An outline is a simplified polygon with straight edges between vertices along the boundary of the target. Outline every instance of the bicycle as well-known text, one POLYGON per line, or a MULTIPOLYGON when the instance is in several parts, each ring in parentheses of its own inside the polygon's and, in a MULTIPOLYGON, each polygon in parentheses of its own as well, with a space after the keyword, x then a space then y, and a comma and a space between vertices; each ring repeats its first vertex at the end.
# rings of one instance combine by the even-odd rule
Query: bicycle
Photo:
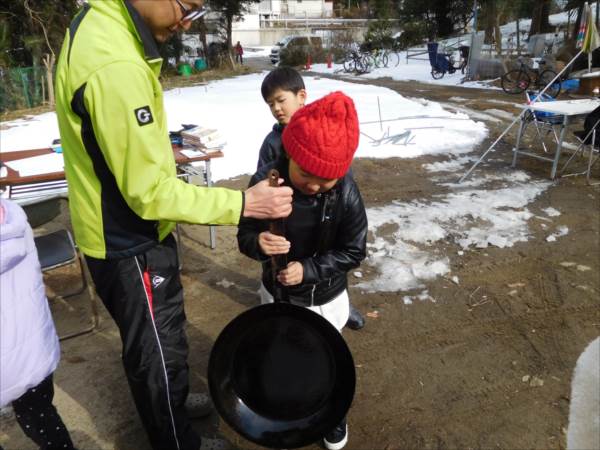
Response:
MULTIPOLYGON (((501 77, 501 86, 504 92, 511 94, 519 94, 529 89, 532 82, 536 90, 540 91, 550 83, 558 74, 553 70, 547 69, 542 70, 531 68, 519 58, 520 65, 519 69, 514 69, 507 72, 501 77)), ((560 80, 556 80, 545 92, 555 99, 559 95, 561 88, 560 80)), ((542 60, 538 64, 542 66, 546 63, 542 60)))
POLYGON ((362 74, 368 72, 370 69, 369 63, 365 59, 364 55, 355 50, 350 50, 346 55, 343 61, 344 72, 350 73, 353 72, 357 74, 362 74))
POLYGON ((431 75, 433 79, 437 80, 443 78, 446 73, 453 74, 459 69, 463 74, 466 66, 466 61, 461 61, 458 66, 455 66, 455 62, 453 57, 451 54, 433 53, 433 50, 429 50, 429 56, 431 67, 431 75))

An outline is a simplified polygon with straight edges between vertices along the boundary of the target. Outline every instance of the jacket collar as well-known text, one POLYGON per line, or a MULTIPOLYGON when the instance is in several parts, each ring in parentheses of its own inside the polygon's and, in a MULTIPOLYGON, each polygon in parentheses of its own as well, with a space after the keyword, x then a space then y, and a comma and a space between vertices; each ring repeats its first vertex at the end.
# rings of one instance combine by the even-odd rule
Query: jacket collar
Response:
POLYGON ((158 48, 157 43, 151 33, 151 31, 135 8, 130 4, 128 0, 88 0, 90 7, 117 22, 135 36, 142 48, 145 58, 148 63, 162 61, 158 48))
POLYGON ((127 0, 123 0, 128 13, 138 37, 143 46, 145 54, 145 58, 149 61, 159 59, 161 58, 156 41, 151 33, 151 31, 138 12, 127 0))

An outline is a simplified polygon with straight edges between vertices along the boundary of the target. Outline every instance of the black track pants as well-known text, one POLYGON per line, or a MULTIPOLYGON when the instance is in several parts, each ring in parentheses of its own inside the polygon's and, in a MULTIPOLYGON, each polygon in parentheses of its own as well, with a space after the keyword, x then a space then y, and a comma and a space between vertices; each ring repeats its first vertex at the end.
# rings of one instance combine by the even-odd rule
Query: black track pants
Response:
POLYGON ((200 438, 192 429, 183 405, 188 393, 188 367, 187 362, 188 346, 184 330, 185 316, 183 301, 183 292, 178 269, 178 259, 175 239, 170 235, 160 244, 140 255, 116 260, 101 260, 85 257, 99 296, 119 328, 123 346, 122 357, 127 379, 139 414, 154 450, 197 450, 200 446, 200 438))

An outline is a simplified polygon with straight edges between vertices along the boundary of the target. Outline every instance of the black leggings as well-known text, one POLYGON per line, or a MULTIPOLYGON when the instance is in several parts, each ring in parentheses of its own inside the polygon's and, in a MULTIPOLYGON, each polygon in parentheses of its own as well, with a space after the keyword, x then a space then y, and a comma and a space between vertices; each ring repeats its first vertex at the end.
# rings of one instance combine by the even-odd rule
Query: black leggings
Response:
POLYGON ((69 434, 60 416, 52 403, 54 394, 53 383, 51 374, 38 385, 28 390, 19 398, 11 403, 16 415, 16 419, 24 433, 42 449, 46 450, 63 449, 71 450, 74 448, 69 434))

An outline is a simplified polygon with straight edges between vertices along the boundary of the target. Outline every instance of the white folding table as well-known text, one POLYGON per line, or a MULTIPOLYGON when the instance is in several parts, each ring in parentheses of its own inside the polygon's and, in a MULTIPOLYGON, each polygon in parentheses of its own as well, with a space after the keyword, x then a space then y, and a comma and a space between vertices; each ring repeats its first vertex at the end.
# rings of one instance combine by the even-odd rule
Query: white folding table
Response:
POLYGON ((524 155, 547 161, 552 163, 551 178, 555 178, 566 130, 572 118, 583 115, 587 115, 595 109, 600 106, 600 99, 579 99, 575 100, 562 100, 543 102, 537 102, 530 105, 523 105, 524 109, 530 110, 533 115, 534 111, 552 113, 563 116, 563 120, 559 138, 553 158, 548 157, 520 149, 520 145, 526 119, 526 114, 521 114, 521 121, 513 156, 512 167, 516 166, 518 155, 524 155))

